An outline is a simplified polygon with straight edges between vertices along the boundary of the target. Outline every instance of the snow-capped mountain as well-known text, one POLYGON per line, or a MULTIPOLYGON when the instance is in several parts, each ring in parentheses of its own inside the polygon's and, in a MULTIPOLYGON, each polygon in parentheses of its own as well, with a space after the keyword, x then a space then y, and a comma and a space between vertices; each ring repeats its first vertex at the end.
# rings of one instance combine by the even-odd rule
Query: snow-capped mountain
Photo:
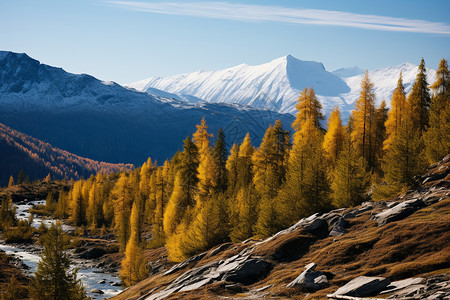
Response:
POLYGON ((153 95, 126 88, 112 82, 105 82, 85 74, 80 75, 68 73, 62 69, 46 65, 24 54, 0 51, 0 122, 10 127, 78 155, 101 161, 133 163, 140 166, 149 156, 161 163, 182 148, 182 140, 195 131, 195 126, 205 116, 210 132, 216 133, 219 128, 223 128, 229 145, 235 142, 240 142, 248 131, 254 143, 258 145, 268 126, 279 118, 288 130, 294 116, 240 105, 218 104, 203 102, 192 104, 185 101, 196 102, 194 97, 182 97, 155 89, 151 90, 153 95))
MULTIPOLYGON (((301 91, 306 87, 313 87, 323 107, 325 114, 329 113, 334 106, 338 105, 345 120, 354 106, 354 102, 359 97, 360 84, 364 71, 357 67, 339 69, 329 73, 321 63, 310 61, 303 61, 288 55, 261 65, 251 66, 244 64, 232 68, 216 71, 201 71, 162 78, 154 77, 127 85, 139 91, 147 91, 151 93, 153 88, 176 94, 183 98, 182 100, 190 102, 189 95, 210 102, 237 103, 259 107, 285 113, 295 113, 295 104, 301 91)), ((388 105, 400 73, 402 71, 407 92, 416 78, 417 66, 407 63, 402 65, 375 70, 369 72, 370 77, 375 86, 375 91, 378 103, 385 99, 388 105)), ((428 69, 428 79, 431 84, 435 78, 435 70, 428 69)))
MULTIPOLYGON (((369 71, 369 77, 373 84, 378 105, 384 99, 389 106, 393 92, 397 85, 398 79, 401 71, 404 86, 407 93, 410 91, 418 73, 418 66, 410 63, 405 63, 400 65, 377 69, 369 71)), ((343 79, 351 89, 350 93, 343 94, 342 96, 346 101, 348 103, 354 103, 358 97, 361 89, 360 86, 364 73, 348 77, 343 77, 343 79)), ((427 68, 427 79, 429 84, 433 83, 436 79, 436 70, 427 68)))
POLYGON ((202 71, 163 78, 154 77, 127 85, 141 91, 151 91, 151 87, 184 96, 191 95, 209 102, 228 103, 236 103, 274 110, 283 113, 295 111, 295 105, 300 91, 307 87, 314 87, 317 94, 322 97, 324 106, 331 109, 336 104, 344 105, 338 95, 350 92, 349 88, 341 78, 327 71, 321 63, 310 61, 300 61, 289 54, 265 64, 254 66, 243 64, 228 69, 217 71, 202 71))

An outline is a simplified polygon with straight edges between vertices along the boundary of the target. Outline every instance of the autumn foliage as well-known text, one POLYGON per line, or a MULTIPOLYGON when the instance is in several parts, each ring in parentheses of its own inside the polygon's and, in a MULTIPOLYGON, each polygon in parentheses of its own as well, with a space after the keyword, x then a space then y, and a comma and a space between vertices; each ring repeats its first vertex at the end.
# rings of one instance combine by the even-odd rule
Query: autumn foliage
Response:
POLYGON ((202 119, 195 133, 184 140, 182 150, 160 165, 150 159, 137 169, 109 175, 100 174, 74 183, 70 192, 59 196, 56 211, 63 215, 68 215, 74 223, 94 228, 103 226, 114 229, 125 257, 121 274, 129 286, 143 278, 148 271, 141 253, 143 248, 165 246, 172 261, 180 261, 220 243, 228 241, 238 242, 252 237, 261 238, 271 235, 301 218, 317 212, 324 212, 333 208, 357 205, 367 198, 369 186, 374 185, 373 194, 395 193, 414 184, 414 176, 420 173, 427 162, 435 162, 449 153, 449 79, 447 63, 444 59, 439 68, 437 82, 431 86, 432 93, 428 89, 423 61, 411 93, 406 96, 400 73, 389 112, 384 101, 377 101, 368 72, 363 77, 360 94, 349 120, 343 125, 338 107, 334 108, 328 119, 328 129, 323 128, 322 107, 312 88, 305 88, 301 93, 296 107, 298 111, 291 132, 279 120, 268 128, 259 146, 253 145, 249 134, 239 143, 232 145, 228 156, 223 130, 215 135, 208 131, 207 121, 202 119), (141 238, 143 224, 152 230, 151 238, 141 238))

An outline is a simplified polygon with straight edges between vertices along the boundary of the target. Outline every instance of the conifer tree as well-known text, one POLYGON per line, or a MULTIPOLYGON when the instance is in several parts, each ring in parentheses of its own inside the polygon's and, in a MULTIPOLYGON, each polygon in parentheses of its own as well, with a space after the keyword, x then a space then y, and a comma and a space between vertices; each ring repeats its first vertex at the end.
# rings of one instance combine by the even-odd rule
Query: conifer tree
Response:
POLYGON ((213 135, 208 133, 207 130, 208 126, 206 125, 206 121, 203 117, 200 125, 196 125, 197 130, 196 131, 193 135, 193 141, 197 147, 199 151, 200 154, 206 143, 209 147, 209 138, 213 137, 213 135))
POLYGON ((175 177, 174 189, 164 212, 163 224, 165 236, 168 237, 174 234, 178 224, 182 221, 184 214, 188 208, 189 205, 187 197, 186 192, 183 188, 182 181, 182 174, 180 170, 175 177))
POLYGON ((275 197, 279 189, 285 178, 286 167, 289 147, 289 135, 283 130, 281 121, 277 120, 274 125, 269 127, 266 131, 262 141, 260 147, 254 151, 252 158, 253 182, 257 191, 262 198, 271 198, 275 197))
POLYGON ((350 129, 346 132, 346 136, 342 150, 337 160, 334 172, 333 173, 332 191, 333 204, 337 207, 350 207, 358 205, 364 200, 364 194, 369 184, 369 175, 366 171, 365 162, 360 154, 356 151, 353 148, 350 136, 350 129))
POLYGON ((239 147, 239 150, 237 160, 237 174, 236 189, 240 189, 242 187, 247 187, 252 181, 253 174, 252 173, 252 157, 254 150, 253 145, 252 147, 250 136, 248 132, 243 141, 239 147))
POLYGON ((339 154, 342 149, 345 138, 344 128, 342 124, 342 120, 341 120, 339 108, 336 105, 333 109, 328 119, 328 125, 327 132, 324 137, 323 147, 325 151, 325 156, 330 163, 331 166, 335 166, 337 159, 339 154))
POLYGON ((373 153, 371 154, 374 158, 373 169, 374 173, 382 177, 383 173, 382 171, 381 162, 384 156, 384 151, 383 146, 386 139, 386 129, 385 124, 387 120, 388 116, 388 110, 385 101, 383 100, 380 105, 375 111, 374 120, 374 139, 373 137, 374 145, 372 148, 373 153))
POLYGON ((425 164, 423 152, 424 148, 423 141, 419 128, 414 124, 415 120, 411 113, 411 108, 408 103, 407 109, 409 110, 397 132, 386 154, 386 157, 383 168, 387 182, 399 189, 408 187, 414 184, 414 180, 413 177, 424 170, 425 164))
POLYGON ((86 224, 86 207, 84 206, 85 202, 83 199, 82 192, 83 183, 82 181, 79 181, 75 182, 72 189, 70 193, 70 218, 73 223, 77 226, 84 225, 86 224))
POLYGON ((424 136, 424 140, 426 147, 427 160, 431 163, 436 162, 442 159, 446 155, 450 153, 450 75, 446 59, 442 59, 436 72, 437 78, 436 82, 431 87, 434 93, 433 94, 430 110, 430 115, 429 124, 430 126, 424 136))
POLYGON ((44 178, 43 182, 47 182, 47 183, 51 181, 52 179, 51 180, 51 175, 49 172, 48 175, 44 178))
MULTIPOLYGON (((185 141, 184 140, 183 151, 181 157, 181 161, 179 165, 180 177, 179 183, 183 188, 183 196, 188 206, 194 206, 195 202, 195 196, 198 190, 198 181, 199 151, 196 145, 191 140, 189 135, 185 141)), ((176 187, 174 185, 174 190, 176 187)), ((200 142, 203 143, 204 141, 200 142)))
POLYGON ((14 179, 12 175, 11 175, 9 179, 8 187, 12 187, 14 184, 14 179))
POLYGON ((59 192, 57 205, 55 213, 55 217, 58 218, 62 219, 67 217, 67 195, 63 192, 65 191, 60 190, 59 192))
POLYGON ((375 97, 373 83, 370 81, 368 71, 366 71, 361 83, 361 87, 360 96, 356 102, 356 106, 352 113, 354 121, 352 135, 352 142, 356 150, 360 152, 363 158, 366 160, 369 170, 373 171, 375 163, 375 150, 374 152, 375 143, 374 138, 376 133, 374 124, 375 120, 375 97))
POLYGON ((153 235, 152 240, 154 248, 163 244, 165 238, 164 235, 163 218, 164 220, 164 211, 166 203, 167 202, 165 189, 167 184, 166 181, 168 169, 168 161, 164 166, 156 171, 155 182, 155 208, 153 216, 153 235))
POLYGON ((128 188, 129 179, 125 173, 122 173, 116 183, 111 193, 112 193, 114 212, 114 220, 115 228, 119 243, 120 249, 122 252, 125 251, 126 244, 129 238, 130 234, 130 226, 129 228, 130 221, 130 217, 133 200, 129 191, 128 188))
POLYGON ((258 216, 257 211, 257 203, 256 191, 251 186, 246 188, 241 188, 237 193, 235 199, 233 199, 233 203, 230 207, 231 212, 230 217, 232 228, 230 233, 230 237, 233 242, 239 242, 251 237, 253 234, 253 227, 255 224, 258 216))
POLYGON ((217 181, 216 188, 218 192, 225 192, 227 188, 227 170, 226 166, 227 158, 227 152, 225 140, 225 135, 221 127, 217 134, 217 139, 213 151, 213 155, 215 162, 216 167, 217 165, 217 181))
POLYGON ((19 185, 23 184, 24 180, 24 171, 22 170, 20 170, 18 175, 17 184, 18 185, 19 185))
POLYGON ((422 58, 417 76, 407 100, 410 106, 410 111, 412 118, 412 123, 415 129, 419 129, 421 134, 427 129, 429 121, 429 108, 431 103, 431 99, 428 86, 426 75, 426 69, 424 59, 422 58))
MULTIPOLYGON (((316 96, 313 88, 305 88, 301 93, 296 105, 297 112, 295 121, 293 122, 292 127, 295 131, 294 135, 302 129, 302 126, 306 121, 311 119, 315 127, 320 128, 320 121, 324 119, 322 112, 321 113, 322 106, 316 96)), ((294 140, 296 137, 294 136, 294 140)))
POLYGON ((214 161, 212 150, 209 145, 209 141, 207 140, 201 143, 202 147, 199 152, 199 156, 198 179, 199 180, 198 187, 198 200, 202 202, 202 199, 211 195, 214 191, 216 187, 217 183, 217 167, 215 159, 214 161))
POLYGON ((125 285, 130 286, 135 284, 140 281, 144 279, 148 276, 149 270, 147 265, 147 261, 144 257, 142 248, 139 244, 140 226, 140 216, 138 204, 134 201, 133 205, 130 218, 130 226, 131 234, 126 246, 125 256, 121 264, 120 276, 125 285))
POLYGON ((299 111, 292 126, 295 130, 294 135, 293 147, 290 153, 289 158, 288 171, 286 175, 286 181, 277 198, 277 208, 280 219, 280 226, 287 226, 299 218, 314 212, 323 211, 329 207, 330 198, 329 197, 330 190, 329 183, 326 173, 326 164, 324 164, 323 137, 319 122, 321 114, 320 105, 312 89, 308 92, 302 92, 297 107, 299 111), (303 105, 304 102, 315 105, 303 105))
POLYGON ((274 198, 275 198, 285 178, 287 154, 289 142, 286 138, 281 122, 277 121, 272 128, 272 125, 267 129, 260 146, 253 154, 252 158, 253 168, 253 182, 259 198, 259 210, 257 222, 255 228, 256 234, 260 236, 265 236, 269 235, 279 228, 277 220, 274 198))
POLYGON ((10 278, 5 290, 0 295, 0 299, 5 300, 11 300, 26 299, 28 295, 27 290, 27 288, 23 285, 16 279, 15 274, 13 274, 10 278))
POLYGON ((406 98, 405 93, 402 76, 401 72, 398 81, 397 86, 393 93, 391 101, 391 108, 388 113, 388 117, 385 124, 386 132, 386 139, 383 146, 384 150, 388 149, 395 135, 403 120, 406 108, 406 98))
MULTIPOLYGON (((192 214, 192 220, 189 221, 186 231, 183 235, 182 242, 178 247, 180 247, 184 257, 187 258, 197 253, 205 250, 214 245, 224 242, 227 235, 225 230, 224 224, 221 224, 221 214, 223 214, 223 207, 218 202, 217 198, 208 197, 207 199, 197 202, 196 206, 192 214)), ((172 249, 168 249, 169 253, 172 249)))
POLYGON ((30 294, 33 299, 66 299, 71 300, 86 299, 84 288, 80 280, 77 280, 77 270, 71 270, 69 256, 64 252, 69 242, 69 237, 63 231, 60 224, 52 224, 47 233, 41 237, 44 248, 40 261, 29 288, 30 294))
POLYGON ((239 145, 234 143, 230 150, 230 154, 227 159, 226 166, 228 177, 228 186, 227 190, 229 195, 234 195, 236 187, 238 175, 237 172, 238 167, 237 167, 239 151, 239 145))

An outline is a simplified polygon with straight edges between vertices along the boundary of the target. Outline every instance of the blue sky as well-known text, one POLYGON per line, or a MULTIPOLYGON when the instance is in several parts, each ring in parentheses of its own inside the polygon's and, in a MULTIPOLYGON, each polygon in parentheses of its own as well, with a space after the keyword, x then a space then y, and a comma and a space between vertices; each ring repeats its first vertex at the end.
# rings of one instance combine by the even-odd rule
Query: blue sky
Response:
POLYGON ((328 70, 357 65, 362 68, 370 69, 409 62, 418 64, 422 56, 429 67, 436 68, 441 58, 450 59, 450 0, 396 0, 359 1, 355 0, 301 1, 268 1, 230 0, 217 2, 194 0, 149 1, 83 0, 72 1, 0 0, 0 49, 26 53, 44 63, 61 67, 70 72, 91 74, 101 79, 127 83, 153 76, 164 76, 201 70, 215 70, 246 63, 251 65, 263 63, 290 53, 299 59, 323 62, 328 70))

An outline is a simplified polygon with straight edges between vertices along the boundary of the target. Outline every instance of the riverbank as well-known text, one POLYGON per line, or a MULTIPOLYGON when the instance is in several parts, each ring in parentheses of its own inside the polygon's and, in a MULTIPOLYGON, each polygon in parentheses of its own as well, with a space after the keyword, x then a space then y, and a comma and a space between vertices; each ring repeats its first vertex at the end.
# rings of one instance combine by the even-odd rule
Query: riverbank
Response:
MULTIPOLYGON (((123 255, 118 252, 118 247, 113 235, 109 233, 102 235, 93 235, 87 232, 81 234, 75 235, 76 229, 66 223, 62 228, 72 237, 72 241, 67 252, 72 263, 72 267, 79 269, 78 278, 82 281, 89 296, 93 299, 102 299, 109 298, 119 293, 122 289, 118 273, 123 255)), ((29 279, 35 272, 39 261, 42 250, 42 246, 37 242, 39 235, 35 232, 33 235, 33 242, 29 243, 23 243, 7 244, 2 240, 0 240, 0 250, 4 258, 6 272, 0 270, 0 282, 6 287, 8 281, 12 274, 21 279, 20 283, 26 285, 29 279)), ((29 210, 35 205, 41 204, 46 201, 40 200, 24 201, 16 203, 17 209, 17 215, 19 219, 28 219, 29 215, 29 210)), ((38 216, 33 218, 32 226, 37 229, 43 222, 48 226, 57 220, 47 219, 43 220, 38 216)))

